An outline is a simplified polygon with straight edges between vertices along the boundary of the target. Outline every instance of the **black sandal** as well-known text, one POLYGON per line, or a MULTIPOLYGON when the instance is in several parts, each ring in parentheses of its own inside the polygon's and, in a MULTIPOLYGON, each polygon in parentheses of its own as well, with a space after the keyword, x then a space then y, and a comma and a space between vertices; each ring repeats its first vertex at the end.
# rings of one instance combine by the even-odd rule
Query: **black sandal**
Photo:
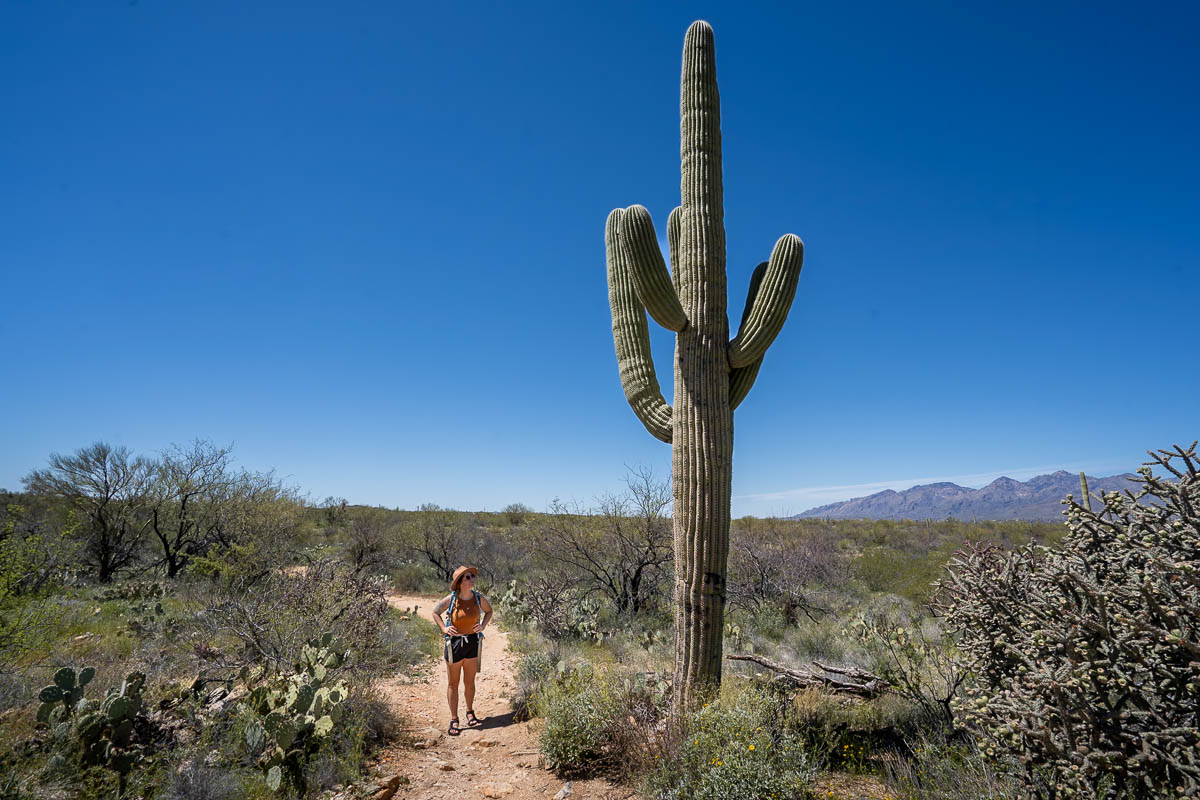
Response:
POLYGON ((460 733, 459 721, 458 718, 453 718, 450 723, 447 733, 452 736, 458 736, 460 733))
POLYGON ((467 719, 467 726, 470 728, 480 727, 482 724, 473 711, 469 709, 466 713, 467 719))

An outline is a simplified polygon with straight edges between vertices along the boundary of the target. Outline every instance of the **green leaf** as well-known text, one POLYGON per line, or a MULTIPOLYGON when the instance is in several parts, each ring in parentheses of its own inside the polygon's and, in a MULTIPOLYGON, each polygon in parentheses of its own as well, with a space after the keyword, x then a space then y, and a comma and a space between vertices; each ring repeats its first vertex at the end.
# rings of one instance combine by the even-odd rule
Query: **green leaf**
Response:
POLYGON ((39 707, 36 718, 38 722, 47 723, 49 722, 50 714, 55 707, 54 702, 45 702, 39 707))
POLYGON ((314 734, 318 736, 324 736, 332 730, 333 725, 333 721, 331 717, 327 715, 319 718, 314 725, 314 734))
POLYGON ((78 678, 78 683, 80 688, 87 685, 94 676, 96 671, 95 668, 90 667, 86 667, 80 671, 78 678))
POLYGON ((278 791, 282 781, 282 772, 279 766, 273 766, 268 771, 266 777, 266 785, 273 791, 278 791))

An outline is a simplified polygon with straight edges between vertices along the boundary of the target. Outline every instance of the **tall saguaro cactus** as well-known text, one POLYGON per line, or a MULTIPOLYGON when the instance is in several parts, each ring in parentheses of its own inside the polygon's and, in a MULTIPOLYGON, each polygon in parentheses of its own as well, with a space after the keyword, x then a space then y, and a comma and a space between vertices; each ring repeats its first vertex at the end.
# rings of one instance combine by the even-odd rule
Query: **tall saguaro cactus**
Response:
POLYGON ((677 706, 690 703, 701 687, 719 684, 730 513, 733 411, 749 392, 766 351, 782 327, 793 300, 802 263, 803 243, 792 233, 779 238, 769 259, 754 270, 738 334, 730 341, 727 312, 720 120, 713 33, 706 21, 691 24, 685 37, 681 83, 681 202, 666 222, 672 271, 666 269, 648 210, 638 205, 611 211, 606 224, 606 253, 614 342, 626 399, 651 435, 672 445, 675 573, 674 598, 676 637, 674 700, 677 706), (646 311, 661 325, 676 333, 674 409, 663 398, 651 358, 646 311))

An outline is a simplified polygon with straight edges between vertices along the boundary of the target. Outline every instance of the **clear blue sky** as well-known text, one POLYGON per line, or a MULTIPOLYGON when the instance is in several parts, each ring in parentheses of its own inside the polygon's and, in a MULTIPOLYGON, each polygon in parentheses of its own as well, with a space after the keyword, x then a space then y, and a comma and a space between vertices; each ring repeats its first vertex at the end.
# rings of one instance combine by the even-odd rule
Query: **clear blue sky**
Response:
MULTIPOLYGON (((26 2, 0 8, 0 341, 6 361, 0 403, 0 485, 15 489, 29 469, 101 438, 146 453, 199 437, 233 445, 242 466, 274 469, 314 496, 410 508, 427 501, 466 510, 579 499, 619 488, 626 463, 669 475, 670 449, 647 435, 623 399, 611 340, 602 229, 612 207, 644 203, 661 229, 679 197, 678 84, 683 31, 697 17, 714 24, 722 101, 731 323, 736 328, 750 272, 784 231, 804 238, 807 258, 791 315, 735 421, 734 514, 794 513, 816 504, 942 477, 977 486, 1002 473, 1019 478, 1061 467, 1105 474, 1136 468, 1147 450, 1199 437, 1200 107, 1197 5, 1105 3, 745 4, 473 4, 170 2, 26 2)), ((670 393, 671 336, 654 336, 659 374, 670 393)))

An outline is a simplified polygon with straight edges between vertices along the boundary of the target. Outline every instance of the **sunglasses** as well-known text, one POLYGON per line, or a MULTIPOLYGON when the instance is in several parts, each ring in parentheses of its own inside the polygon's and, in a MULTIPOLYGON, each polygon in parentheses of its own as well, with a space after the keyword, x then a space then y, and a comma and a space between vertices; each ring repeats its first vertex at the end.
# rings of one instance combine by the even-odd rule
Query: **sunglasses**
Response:
POLYGON ((477 578, 473 575, 467 575, 462 578, 463 581, 469 580, 473 581, 477 578))

